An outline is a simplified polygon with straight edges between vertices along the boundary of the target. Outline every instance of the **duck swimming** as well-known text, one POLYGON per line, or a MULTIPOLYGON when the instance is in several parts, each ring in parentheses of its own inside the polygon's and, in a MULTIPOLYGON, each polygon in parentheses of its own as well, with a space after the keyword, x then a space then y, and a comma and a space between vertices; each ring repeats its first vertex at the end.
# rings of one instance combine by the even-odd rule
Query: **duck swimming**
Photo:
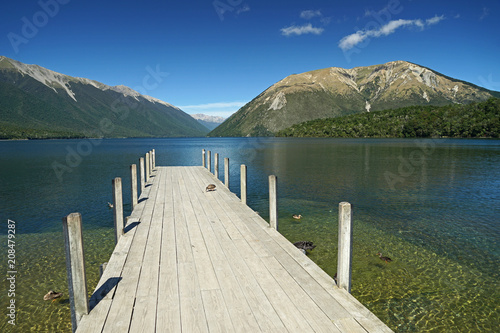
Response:
POLYGON ((302 215, 298 214, 295 214, 291 216, 293 217, 293 218, 298 220, 302 218, 302 215))
POLYGON ((314 242, 308 241, 300 241, 293 244, 293 245, 298 248, 302 250, 311 250, 315 248, 317 246, 312 243, 314 242))
POLYGON ((63 293, 59 293, 52 290, 50 290, 46 295, 45 294, 43 298, 46 302, 46 300, 52 300, 53 303, 56 299, 61 297, 63 293))
POLYGON ((388 263, 392 261, 392 259, 388 257, 382 256, 382 254, 383 253, 379 252, 377 254, 381 260, 386 261, 384 262, 388 263))

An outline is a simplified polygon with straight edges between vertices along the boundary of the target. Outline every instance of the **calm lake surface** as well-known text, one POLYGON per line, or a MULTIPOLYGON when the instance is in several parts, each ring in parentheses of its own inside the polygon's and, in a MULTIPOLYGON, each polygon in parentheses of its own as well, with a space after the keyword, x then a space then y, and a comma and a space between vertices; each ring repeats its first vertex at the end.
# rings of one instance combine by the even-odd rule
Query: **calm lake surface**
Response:
POLYGON ((114 246, 113 218, 107 202, 112 200, 111 179, 122 176, 126 215, 130 213, 129 166, 150 149, 156 148, 157 165, 201 165, 201 148, 220 153, 220 165, 229 156, 231 164, 231 190, 239 195, 239 165, 243 163, 248 167, 248 205, 268 219, 267 175, 278 175, 280 232, 293 242, 304 240, 313 241, 318 246, 308 255, 332 276, 336 271, 338 202, 347 201, 353 205, 354 240, 352 294, 396 332, 459 332, 496 331, 500 325, 500 140, 484 140, 312 139, 250 138, 185 138, 172 139, 61 140, 0 142, 0 226, 1 266, 4 275, 8 276, 8 220, 15 221, 15 297, 7 296, 11 283, 3 278, 0 300, 3 315, 0 324, 0 332, 71 332, 70 313, 66 277, 62 217, 72 212, 80 212, 83 217, 88 286, 90 293, 98 282, 98 265, 108 260, 114 246), (43 295, 50 289, 64 292, 62 299, 53 303, 43 301, 43 295), (8 323, 7 307, 14 298, 16 307, 16 327, 8 323), (375 255, 379 251, 394 261, 387 265, 375 255), (292 214, 304 215, 300 221, 292 219, 292 214))

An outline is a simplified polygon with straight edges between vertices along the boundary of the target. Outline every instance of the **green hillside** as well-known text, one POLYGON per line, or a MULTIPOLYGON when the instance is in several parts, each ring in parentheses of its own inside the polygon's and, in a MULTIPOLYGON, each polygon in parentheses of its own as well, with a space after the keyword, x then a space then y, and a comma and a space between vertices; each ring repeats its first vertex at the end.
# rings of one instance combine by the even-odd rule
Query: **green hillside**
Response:
POLYGON ((429 106, 415 106, 346 116, 334 118, 319 119, 298 124, 278 132, 275 136, 288 137, 329 137, 356 138, 360 137, 403 138, 426 137, 475 138, 489 137, 494 138, 500 138, 500 98, 491 98, 485 102, 473 103, 465 105, 429 106))
POLYGON ((66 84, 74 95, 74 100, 62 86, 54 83, 44 84, 34 78, 6 65, 10 60, 4 57, 0 69, 0 139, 28 139, 82 137, 170 137, 203 136, 209 131, 190 116, 174 106, 138 94, 134 96, 126 94, 96 82, 92 84, 90 80, 73 78, 65 76, 66 84))

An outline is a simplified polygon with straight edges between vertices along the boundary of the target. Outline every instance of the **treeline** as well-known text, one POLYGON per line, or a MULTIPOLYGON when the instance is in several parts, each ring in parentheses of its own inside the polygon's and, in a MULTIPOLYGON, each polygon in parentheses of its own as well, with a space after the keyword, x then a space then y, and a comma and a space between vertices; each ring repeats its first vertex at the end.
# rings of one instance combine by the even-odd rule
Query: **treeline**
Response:
POLYGON ((34 128, 24 128, 3 122, 0 122, 0 140, 13 139, 28 139, 32 140, 43 139, 62 139, 77 138, 81 138, 85 137, 83 134, 74 132, 66 131, 58 131, 46 129, 34 128))
POLYGON ((350 137, 412 138, 419 137, 482 138, 500 138, 500 99, 492 98, 486 101, 462 105, 456 104, 444 106, 416 106, 358 114, 335 118, 319 119, 298 124, 278 132, 275 136, 290 137, 350 137))

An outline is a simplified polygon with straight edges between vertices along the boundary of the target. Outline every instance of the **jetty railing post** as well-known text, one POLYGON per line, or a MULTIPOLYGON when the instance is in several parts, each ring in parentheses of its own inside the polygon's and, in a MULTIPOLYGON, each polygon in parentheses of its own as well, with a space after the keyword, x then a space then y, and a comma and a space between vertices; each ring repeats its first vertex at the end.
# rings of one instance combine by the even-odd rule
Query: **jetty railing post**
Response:
POLYGON ((347 202, 341 202, 339 205, 339 221, 338 244, 338 254, 337 275, 338 287, 347 290, 350 294, 351 290, 351 275, 352 253, 352 219, 351 204, 347 202))
POLYGON ((269 175, 269 198, 270 220, 270 227, 274 228, 274 229, 278 230, 278 215, 277 194, 277 176, 273 175, 269 175))
POLYGON ((151 168, 155 169, 156 167, 156 158, 155 149, 152 149, 152 160, 153 164, 152 162, 153 167, 151 168))
POLYGON ((146 170, 145 181, 147 183, 149 182, 150 174, 150 162, 149 153, 150 152, 146 153, 145 161, 146 165, 145 170, 146 170))
POLYGON ((142 157, 141 156, 139 160, 140 170, 140 178, 141 192, 144 191, 145 185, 145 175, 144 158, 142 157))
POLYGON ((149 166, 150 168, 149 171, 151 177, 153 170, 153 165, 152 150, 150 150, 149 153, 149 159, 150 161, 149 166))
POLYGON ((211 172, 211 152, 209 149, 207 152, 207 167, 209 172, 211 172))
POLYGON ((131 177, 131 190, 132 206, 132 210, 134 209, 138 202, 137 183, 137 168, 136 164, 132 164, 130 167, 131 177))
POLYGON ((82 221, 80 213, 73 213, 63 218, 63 228, 65 243, 66 263, 70 302, 72 327, 72 331, 75 332, 79 323, 83 316, 89 314, 89 304, 87 296, 87 290, 83 243, 82 230, 82 221))
POLYGON ((206 161, 205 157, 206 153, 205 149, 202 149, 202 166, 205 167, 206 167, 206 161))
POLYGON ((247 203, 247 169, 246 165, 242 164, 240 167, 240 180, 241 198, 241 202, 245 204, 247 203))
POLYGON ((228 189, 229 187, 229 158, 224 158, 224 169, 225 179, 224 177, 225 183, 225 185, 228 189))
POLYGON ((116 244, 123 233, 124 226, 123 211, 122 184, 121 177, 117 177, 112 180, 113 190, 113 208, 115 227, 115 238, 116 244))
POLYGON ((217 153, 215 153, 214 158, 214 174, 217 179, 219 178, 219 154, 217 153))

